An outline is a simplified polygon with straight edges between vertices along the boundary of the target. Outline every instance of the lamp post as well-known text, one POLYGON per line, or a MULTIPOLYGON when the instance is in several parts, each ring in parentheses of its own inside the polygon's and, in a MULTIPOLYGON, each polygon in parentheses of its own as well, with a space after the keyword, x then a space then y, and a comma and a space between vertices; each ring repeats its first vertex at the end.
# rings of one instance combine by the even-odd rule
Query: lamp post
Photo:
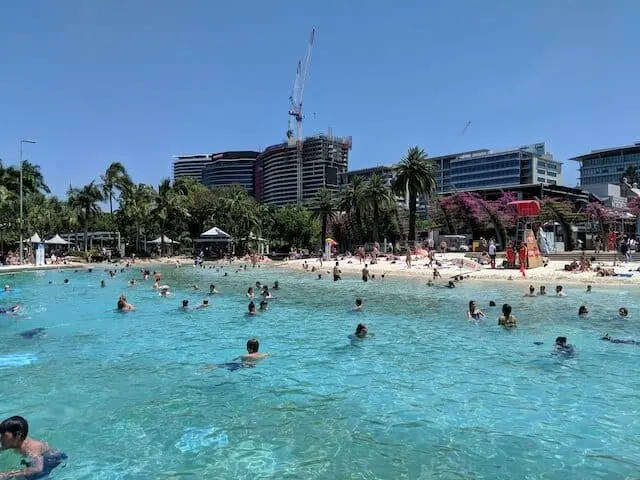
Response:
POLYGON ((23 144, 25 143, 34 144, 38 142, 31 140, 26 140, 22 139, 24 140, 20 140, 20 180, 19 197, 20 213, 19 217, 20 231, 20 246, 19 244, 20 253, 19 255, 20 265, 23 265, 24 260, 23 229, 23 144))

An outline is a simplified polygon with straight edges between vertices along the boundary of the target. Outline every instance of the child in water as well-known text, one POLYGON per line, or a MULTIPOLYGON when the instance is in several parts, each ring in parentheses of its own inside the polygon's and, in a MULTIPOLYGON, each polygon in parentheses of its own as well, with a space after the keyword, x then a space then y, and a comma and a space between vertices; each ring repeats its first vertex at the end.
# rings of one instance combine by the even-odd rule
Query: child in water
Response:
POLYGON ((24 468, 0 473, 0 479, 9 478, 23 478, 26 480, 34 480, 44 478, 48 478, 48 474, 56 467, 60 465, 67 457, 66 454, 51 449, 47 443, 27 437, 29 428, 27 422, 22 416, 14 416, 4 420, 0 425, 0 450, 14 450, 28 459, 22 461, 24 468))

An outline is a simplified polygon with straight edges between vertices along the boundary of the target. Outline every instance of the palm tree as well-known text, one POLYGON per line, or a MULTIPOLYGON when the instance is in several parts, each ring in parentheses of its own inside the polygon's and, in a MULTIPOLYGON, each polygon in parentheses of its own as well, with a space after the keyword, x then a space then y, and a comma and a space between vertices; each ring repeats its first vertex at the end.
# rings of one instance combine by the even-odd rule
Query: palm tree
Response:
POLYGON ((373 226, 373 242, 379 242, 379 231, 381 215, 381 211, 385 211, 391 205, 395 202, 394 196, 388 187, 384 184, 380 175, 375 173, 370 177, 369 181, 364 190, 364 196, 366 203, 372 214, 373 226))
POLYGON ((633 186, 634 183, 639 185, 640 181, 640 174, 635 166, 630 165, 626 169, 621 176, 619 181, 624 182, 624 178, 629 185, 633 186))
MULTIPOLYGON (((101 183, 100 187, 104 196, 109 202, 110 222, 115 230, 115 225, 113 214, 113 201, 116 190, 121 194, 124 188, 131 183, 130 179, 123 164, 119 162, 112 162, 101 177, 101 183)), ((113 233, 113 238, 115 238, 115 231, 113 233)))
POLYGON ((102 191, 97 184, 93 181, 80 189, 70 187, 67 193, 69 206, 77 211, 80 215, 82 219, 84 227, 84 242, 85 252, 88 252, 88 229, 90 219, 94 217, 100 213, 99 203, 105 200, 102 191))
POLYGON ((358 175, 353 177, 346 190, 344 190, 342 197, 338 203, 338 210, 343 212, 352 219, 355 219, 356 229, 356 234, 354 236, 359 244, 363 243, 363 232, 362 209, 366 206, 365 189, 365 183, 363 177, 358 175))
POLYGON ((123 186, 120 197, 120 207, 119 212, 126 223, 135 225, 136 251, 140 252, 140 237, 143 223, 148 219, 155 192, 152 187, 144 184, 135 184, 131 183, 123 186))
POLYGON ((418 197, 423 195, 428 197, 435 191, 436 185, 436 165, 428 159, 424 150, 416 146, 409 149, 407 153, 394 168, 395 172, 395 177, 393 185, 393 189, 396 194, 403 196, 408 194, 409 206, 409 241, 415 241, 416 210, 418 197))
POLYGON ((161 244, 160 243, 161 253, 164 252, 165 243, 164 239, 170 219, 183 218, 187 217, 189 214, 187 210, 184 206, 184 192, 178 189, 174 190, 172 187, 169 179, 165 178, 158 187, 157 192, 154 192, 153 206, 150 213, 159 223, 161 244))
POLYGON ((313 217, 321 220, 322 229, 321 230, 321 252, 323 249, 324 243, 327 237, 329 221, 335 218, 337 212, 336 209, 336 205, 331 191, 325 188, 321 188, 317 192, 312 204, 313 217))

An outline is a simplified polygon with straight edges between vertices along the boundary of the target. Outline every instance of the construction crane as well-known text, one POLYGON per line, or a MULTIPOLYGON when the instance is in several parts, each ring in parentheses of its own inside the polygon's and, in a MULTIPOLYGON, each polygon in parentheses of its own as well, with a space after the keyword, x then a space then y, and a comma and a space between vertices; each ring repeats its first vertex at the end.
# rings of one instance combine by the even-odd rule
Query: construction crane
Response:
POLYGON ((292 94, 289 98, 290 101, 288 129, 286 134, 288 143, 291 146, 296 145, 297 186, 297 199, 298 203, 302 203, 303 185, 302 127, 303 115, 303 99, 305 86, 309 70, 315 34, 315 27, 311 32, 304 61, 298 61, 295 80, 292 94))

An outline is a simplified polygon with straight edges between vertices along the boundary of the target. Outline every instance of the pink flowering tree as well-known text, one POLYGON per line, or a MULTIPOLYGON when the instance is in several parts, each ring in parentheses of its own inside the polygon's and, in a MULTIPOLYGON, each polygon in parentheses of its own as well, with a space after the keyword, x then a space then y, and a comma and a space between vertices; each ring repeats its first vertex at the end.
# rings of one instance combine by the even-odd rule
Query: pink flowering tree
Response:
POLYGON ((615 220, 613 213, 599 202, 593 201, 586 205, 584 211, 586 216, 589 221, 598 225, 599 234, 603 235, 609 230, 611 225, 615 220))

